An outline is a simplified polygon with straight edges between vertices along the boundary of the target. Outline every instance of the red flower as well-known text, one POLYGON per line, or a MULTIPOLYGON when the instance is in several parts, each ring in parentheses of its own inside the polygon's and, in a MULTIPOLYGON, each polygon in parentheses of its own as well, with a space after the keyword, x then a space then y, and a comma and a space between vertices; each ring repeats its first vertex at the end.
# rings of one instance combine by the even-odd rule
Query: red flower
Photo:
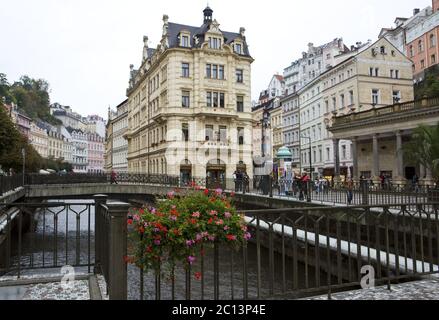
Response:
POLYGON ((142 234, 146 233, 145 232, 145 231, 144 227, 140 227, 139 229, 139 233, 142 234))
POLYGON ((236 240, 236 236, 232 235, 227 235, 226 238, 230 241, 235 241, 236 240))
POLYGON ((127 221, 128 225, 132 225, 133 223, 133 219, 128 219, 127 221))
POLYGON ((212 224, 213 223, 213 219, 211 217, 208 221, 208 224, 212 224))
POLYGON ((234 192, 233 191, 230 195, 232 198, 235 197, 236 193, 234 192))
POLYGON ((202 279, 202 273, 200 272, 196 272, 195 274, 195 278, 198 282, 199 281, 202 279))
POLYGON ((206 189, 205 188, 204 193, 207 197, 209 195, 209 191, 210 190, 206 189))
POLYGON ((147 253, 152 253, 153 249, 152 250, 152 246, 148 246, 146 250, 147 253))
POLYGON ((196 223, 197 225, 197 220, 196 219, 192 219, 190 220, 191 224, 195 225, 196 223))

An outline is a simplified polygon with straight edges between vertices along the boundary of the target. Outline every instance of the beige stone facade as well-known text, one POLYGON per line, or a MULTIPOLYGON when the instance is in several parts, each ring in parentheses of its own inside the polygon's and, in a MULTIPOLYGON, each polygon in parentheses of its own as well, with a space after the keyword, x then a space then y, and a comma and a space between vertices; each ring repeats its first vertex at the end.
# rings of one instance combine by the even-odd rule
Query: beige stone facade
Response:
POLYGON ((31 124, 29 141, 30 143, 35 149, 41 157, 46 158, 48 157, 48 137, 47 132, 44 128, 40 128, 38 125, 33 122, 31 124))
POLYGON ((420 178, 423 183, 429 184, 433 182, 431 170, 417 163, 411 163, 404 154, 403 145, 410 140, 413 130, 420 125, 435 126, 439 121, 439 98, 432 98, 393 105, 349 115, 340 116, 335 119, 331 130, 335 139, 345 139, 349 138, 352 142, 353 158, 353 178, 358 180, 360 176, 371 179, 378 182, 380 174, 389 177, 395 184, 405 183, 412 180, 414 175, 420 178))
MULTIPOLYGON (((315 176, 324 176, 329 178, 341 175, 345 177, 352 175, 353 160, 351 139, 334 139, 329 129, 332 125, 333 117, 377 109, 399 102, 405 102, 414 100, 412 62, 383 37, 373 44, 362 48, 355 54, 350 53, 345 60, 324 73, 300 91, 300 112, 301 134, 311 138, 312 143, 311 152, 311 162, 315 176), (334 160, 338 158, 339 164, 334 160)), ((309 141, 302 140, 302 164, 309 167, 309 141)))
POLYGON ((252 133, 251 94, 251 64, 253 60, 249 54, 243 28, 238 33, 222 32, 217 21, 212 19, 212 10, 208 7, 204 12, 204 23, 200 28, 171 23, 167 16, 163 16, 163 34, 161 42, 155 50, 148 48, 148 38, 145 36, 144 57, 142 64, 137 71, 132 66, 130 86, 127 91, 128 99, 128 130, 125 136, 128 141, 128 172, 133 173, 164 174, 188 178, 192 177, 231 178, 237 167, 245 168, 249 174, 253 171, 253 165, 251 145, 252 133))

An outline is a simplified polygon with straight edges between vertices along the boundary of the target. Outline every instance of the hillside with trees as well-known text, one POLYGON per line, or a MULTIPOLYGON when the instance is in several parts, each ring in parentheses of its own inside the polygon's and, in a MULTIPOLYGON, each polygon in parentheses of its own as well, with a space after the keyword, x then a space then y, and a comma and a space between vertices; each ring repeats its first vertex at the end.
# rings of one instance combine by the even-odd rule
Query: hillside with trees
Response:
POLYGON ((7 103, 13 103, 17 104, 20 112, 34 120, 40 120, 55 125, 60 125, 61 122, 50 114, 50 108, 49 85, 47 81, 42 79, 34 79, 27 76, 22 76, 19 81, 17 81, 12 84, 9 83, 6 75, 0 72, 0 97, 4 97, 7 103))
POLYGON ((5 172, 12 168, 16 172, 21 172, 22 168, 22 149, 26 149, 26 172, 35 172, 42 168, 43 160, 34 148, 29 144, 27 140, 18 130, 10 119, 6 111, 1 102, 0 103, 0 164, 5 172))

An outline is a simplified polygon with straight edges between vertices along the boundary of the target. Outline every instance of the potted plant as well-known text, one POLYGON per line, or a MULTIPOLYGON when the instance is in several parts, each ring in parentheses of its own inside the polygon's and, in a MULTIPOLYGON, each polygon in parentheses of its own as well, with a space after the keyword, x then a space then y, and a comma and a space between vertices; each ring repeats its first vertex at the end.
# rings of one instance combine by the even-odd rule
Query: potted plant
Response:
MULTIPOLYGON (((132 210, 132 217, 127 221, 132 230, 130 238, 133 244, 128 261, 134 264, 146 272, 150 271, 173 270, 176 265, 183 265, 189 270, 204 253, 205 249, 214 245, 224 245, 237 249, 244 245, 251 237, 243 216, 238 213, 232 203, 232 199, 227 197, 220 189, 214 191, 204 190, 194 185, 188 191, 177 191, 169 193, 166 199, 159 201, 156 207, 146 207, 132 210)), ((195 272, 195 278, 199 281, 203 275, 199 272, 195 272)))

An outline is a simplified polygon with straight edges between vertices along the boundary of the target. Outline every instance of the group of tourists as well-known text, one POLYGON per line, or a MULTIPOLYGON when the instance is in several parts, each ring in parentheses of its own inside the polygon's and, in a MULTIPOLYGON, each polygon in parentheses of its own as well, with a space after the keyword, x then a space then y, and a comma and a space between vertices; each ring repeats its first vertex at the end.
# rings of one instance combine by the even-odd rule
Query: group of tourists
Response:
POLYGON ((3 170, 1 164, 0 167, 0 176, 14 176, 15 174, 15 172, 13 168, 8 169, 10 170, 5 171, 3 170))
POLYGON ((250 178, 247 173, 246 171, 236 170, 233 174, 233 178, 235 186, 235 192, 245 192, 249 193, 250 191, 250 178))

